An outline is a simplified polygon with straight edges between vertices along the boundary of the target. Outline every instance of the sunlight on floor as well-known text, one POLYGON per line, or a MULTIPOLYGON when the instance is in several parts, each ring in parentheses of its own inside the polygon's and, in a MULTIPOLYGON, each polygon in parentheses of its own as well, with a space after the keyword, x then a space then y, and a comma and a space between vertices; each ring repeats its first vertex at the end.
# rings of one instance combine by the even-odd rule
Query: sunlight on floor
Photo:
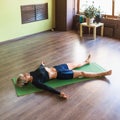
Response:
POLYGON ((83 61, 87 58, 87 54, 88 55, 85 47, 77 43, 76 43, 74 48, 73 51, 73 60, 78 63, 83 61))

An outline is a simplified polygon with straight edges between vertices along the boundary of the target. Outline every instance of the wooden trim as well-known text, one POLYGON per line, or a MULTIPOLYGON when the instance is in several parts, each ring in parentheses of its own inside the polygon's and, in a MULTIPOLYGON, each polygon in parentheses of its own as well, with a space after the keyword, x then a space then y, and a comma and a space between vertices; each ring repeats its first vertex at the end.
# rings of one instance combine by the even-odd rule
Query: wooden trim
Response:
POLYGON ((112 16, 114 16, 114 12, 115 4, 114 0, 112 0, 112 16))
POLYGON ((80 2, 80 0, 77 0, 77 14, 79 14, 80 2))

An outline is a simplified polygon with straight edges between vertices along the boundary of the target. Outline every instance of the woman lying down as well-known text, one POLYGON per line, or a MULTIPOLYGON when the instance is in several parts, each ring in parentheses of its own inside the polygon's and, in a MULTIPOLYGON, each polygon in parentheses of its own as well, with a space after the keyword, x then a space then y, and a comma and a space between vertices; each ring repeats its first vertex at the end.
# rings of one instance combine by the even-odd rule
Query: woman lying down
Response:
POLYGON ((20 74, 18 78, 17 79, 17 83, 16 81, 17 86, 22 87, 26 85, 31 82, 34 86, 41 89, 46 90, 60 96, 61 97, 65 99, 69 98, 68 97, 68 95, 67 95, 63 92, 57 90, 44 84, 46 82, 50 80, 57 79, 62 80, 66 80, 74 78, 85 77, 87 77, 92 78, 105 76, 110 75, 112 74, 112 70, 110 70, 103 72, 99 73, 85 72, 79 70, 75 70, 73 69, 78 68, 90 63, 90 61, 91 55, 89 55, 87 59, 82 63, 76 64, 78 63, 70 63, 62 64, 51 67, 46 67, 42 61, 41 65, 34 71, 32 71, 28 73, 20 74))

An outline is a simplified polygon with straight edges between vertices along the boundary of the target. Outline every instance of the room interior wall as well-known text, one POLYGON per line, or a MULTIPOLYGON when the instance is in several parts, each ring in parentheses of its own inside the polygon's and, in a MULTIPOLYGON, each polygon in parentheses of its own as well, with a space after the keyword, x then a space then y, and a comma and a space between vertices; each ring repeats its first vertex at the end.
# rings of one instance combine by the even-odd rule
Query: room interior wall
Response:
POLYGON ((0 0, 0 9, 1 7, 0 14, 0 42, 5 41, 22 37, 37 33, 52 29, 53 28, 54 28, 55 22, 54 18, 55 14, 54 5, 54 0, 0 0), (20 6, 23 5, 39 4, 43 4, 41 3, 48 3, 48 19, 35 22, 24 24, 21 23, 21 13, 20 6))

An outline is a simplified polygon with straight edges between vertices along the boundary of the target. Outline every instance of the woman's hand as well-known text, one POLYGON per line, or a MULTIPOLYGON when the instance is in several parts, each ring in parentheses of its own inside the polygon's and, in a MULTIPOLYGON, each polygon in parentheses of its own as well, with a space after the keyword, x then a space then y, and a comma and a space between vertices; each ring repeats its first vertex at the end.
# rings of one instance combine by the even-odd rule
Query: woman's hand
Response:
POLYGON ((63 92, 61 92, 60 95, 61 98, 68 99, 68 96, 63 92))

